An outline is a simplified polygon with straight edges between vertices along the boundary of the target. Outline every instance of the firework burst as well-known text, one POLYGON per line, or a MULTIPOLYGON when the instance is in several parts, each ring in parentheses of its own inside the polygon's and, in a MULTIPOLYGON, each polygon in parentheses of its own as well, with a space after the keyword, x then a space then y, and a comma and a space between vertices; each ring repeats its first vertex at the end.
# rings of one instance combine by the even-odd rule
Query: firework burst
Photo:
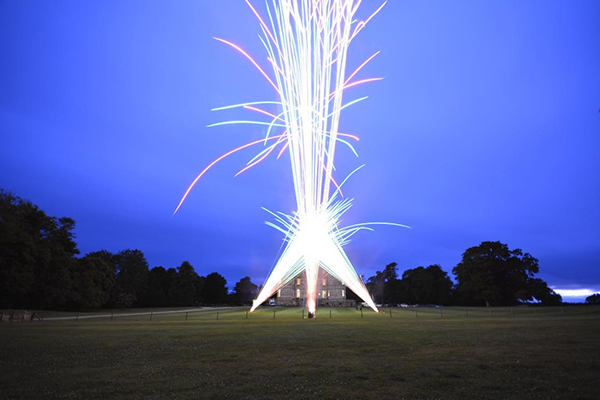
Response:
POLYGON ((236 44, 220 38, 215 39, 233 48, 248 60, 275 90, 279 101, 252 102, 214 109, 218 112, 239 107, 268 119, 262 120, 229 121, 211 125, 254 124, 268 127, 265 138, 239 147, 221 156, 200 173, 187 190, 175 211, 179 209, 193 187, 204 174, 218 162, 232 154, 252 146, 263 144, 265 148, 254 157, 238 174, 243 173, 277 151, 277 158, 289 152, 298 211, 290 215, 270 212, 276 223, 266 222, 283 233, 285 242, 284 250, 269 275, 251 310, 253 310, 302 272, 306 271, 307 291, 307 307, 310 314, 314 315, 317 303, 317 275, 320 267, 342 282, 377 312, 376 307, 364 284, 343 249, 353 235, 362 230, 371 230, 370 226, 380 224, 403 226, 399 224, 377 222, 340 227, 340 217, 352 206, 352 199, 343 199, 342 186, 358 168, 339 184, 334 178, 334 159, 337 145, 341 144, 356 152, 351 142, 360 140, 356 136, 339 132, 341 112, 346 108, 366 99, 366 96, 343 104, 344 90, 384 78, 355 79, 361 70, 380 53, 373 54, 350 75, 346 74, 348 48, 353 40, 385 5, 384 2, 366 21, 354 19, 362 0, 274 0, 266 5, 267 20, 262 17, 249 0, 245 0, 258 20, 263 33, 261 40, 265 48, 272 75, 268 74, 253 57, 236 44), (269 107, 279 109, 279 113, 269 111, 269 107))

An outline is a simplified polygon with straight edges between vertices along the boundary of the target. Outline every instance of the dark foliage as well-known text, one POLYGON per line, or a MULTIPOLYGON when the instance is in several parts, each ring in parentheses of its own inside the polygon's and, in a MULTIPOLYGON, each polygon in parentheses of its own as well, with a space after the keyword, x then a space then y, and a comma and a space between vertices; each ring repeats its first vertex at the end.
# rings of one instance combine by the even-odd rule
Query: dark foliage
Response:
POLYGON ((74 238, 73 230, 76 223, 71 219, 51 217, 32 203, 0 190, 0 306, 8 308, 13 307, 26 307, 42 309, 61 308, 65 307, 70 298, 71 278, 70 270, 76 265, 74 256, 79 253, 74 238))
POLYGON ((116 287, 118 295, 125 294, 131 294, 135 299, 134 304, 140 306, 141 304, 137 301, 142 299, 148 283, 149 267, 144 255, 140 250, 124 250, 113 256, 114 263, 116 270, 116 287))
POLYGON ((71 271, 72 282, 70 303, 68 308, 79 309, 95 309, 100 308, 106 304, 110 297, 112 289, 115 283, 115 272, 113 267, 102 259, 89 255, 80 259, 75 262, 71 271))
POLYGON ((587 304, 600 304, 600 293, 597 293, 587 297, 585 301, 586 301, 587 304))
POLYGON ((202 289, 201 295, 202 299, 202 303, 209 305, 217 305, 226 304, 228 299, 228 292, 226 287, 227 283, 225 278, 219 274, 214 272, 206 276, 204 280, 204 285, 202 289))
POLYGON ((533 277, 539 271, 538 260, 519 249, 510 250, 507 245, 497 242, 483 242, 479 246, 468 248, 463 255, 462 260, 453 270, 458 282, 456 289, 458 297, 463 304, 480 305, 511 306, 536 299, 543 302, 553 304, 560 303, 561 299, 559 295, 555 293, 542 281, 533 277))
POLYGON ((437 265, 406 270, 403 274, 401 279, 398 279, 397 268, 397 263, 392 263, 387 265, 384 271, 378 271, 375 276, 368 279, 367 286, 376 303, 385 304, 396 304, 400 303, 419 304, 449 304, 452 296, 452 282, 446 273, 437 265))
POLYGON ((172 306, 197 306, 200 302, 200 297, 204 283, 204 279, 200 278, 190 263, 186 261, 178 268, 177 273, 174 277, 169 292, 169 298, 172 306))
POLYGON ((151 269, 148 275, 148 282, 144 298, 144 304, 150 307, 163 307, 170 306, 171 304, 169 297, 171 286, 177 276, 177 272, 173 267, 167 270, 161 266, 151 269))
POLYGON ((451 301, 453 284, 445 271, 443 271, 439 265, 433 265, 426 267, 419 267, 407 270, 403 273, 400 286, 401 292, 400 298, 402 303, 417 304, 429 304, 448 305, 451 301))
POLYGON ((248 305, 252 304, 252 301, 257 298, 258 292, 258 286, 251 282, 250 277, 245 277, 240 280, 235 286, 233 295, 233 299, 236 304, 248 305))
POLYGON ((397 263, 394 262, 387 265, 383 271, 377 271, 375 276, 369 278, 366 285, 375 302, 378 303, 391 303, 396 302, 398 293, 397 274, 397 263))
MULTIPOLYGON (((202 304, 224 304, 229 300, 225 280, 220 274, 212 273, 205 278, 198 276, 190 263, 184 262, 178 269, 158 267, 150 270, 144 254, 138 250, 124 250, 114 254, 105 250, 90 253, 82 258, 75 257, 79 254, 73 232, 76 223, 72 219, 51 217, 32 203, 0 190, 0 308, 64 309, 92 309, 106 307, 128 308, 134 306, 145 307, 192 306, 202 304)), ((236 302, 245 303, 256 293, 256 286, 245 277, 233 297, 236 302)))
MULTIPOLYGON (((157 267, 150 270, 144 254, 138 250, 124 250, 114 254, 105 250, 90 253, 79 259, 74 233, 75 221, 69 218, 58 218, 49 216, 32 203, 0 190, 0 308, 64 309, 90 309, 106 307, 156 307, 237 304, 249 305, 257 297, 258 288, 247 276, 236 283, 233 293, 228 295, 226 279, 216 272, 200 277, 189 262, 183 262, 177 269, 157 267)), ((397 263, 392 263, 368 279, 366 284, 376 303, 391 304, 401 303, 422 304, 513 305, 530 301, 538 301, 545 305, 559 305, 563 299, 542 280, 534 276, 539 272, 538 260, 518 249, 512 250, 500 242, 483 242, 478 246, 467 249, 460 262, 453 270, 458 282, 454 290, 448 274, 438 265, 408 269, 398 278, 397 263)), ((600 293, 585 299, 590 304, 600 303, 600 293)), ((348 298, 356 296, 348 289, 348 298)))

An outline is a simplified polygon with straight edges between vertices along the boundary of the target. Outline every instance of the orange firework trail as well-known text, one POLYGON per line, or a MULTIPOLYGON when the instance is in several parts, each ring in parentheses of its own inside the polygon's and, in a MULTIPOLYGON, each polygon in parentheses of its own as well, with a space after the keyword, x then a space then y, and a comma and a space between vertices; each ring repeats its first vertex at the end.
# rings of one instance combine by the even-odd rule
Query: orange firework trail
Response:
POLYGON ((287 151, 290 156, 292 173, 298 210, 290 215, 268 211, 275 219, 275 223, 266 223, 285 235, 285 248, 266 280, 253 306, 252 311, 302 272, 306 272, 307 294, 306 305, 311 316, 315 314, 317 303, 317 278, 320 267, 342 282, 377 312, 376 307, 366 288, 343 249, 353 235, 362 230, 371 230, 370 225, 404 225, 381 222, 366 223, 340 227, 340 218, 352 205, 352 199, 340 199, 342 186, 362 165, 339 184, 333 178, 335 152, 338 143, 347 146, 356 154, 354 148, 345 138, 360 140, 357 136, 339 132, 341 111, 368 98, 364 97, 344 104, 343 97, 345 90, 367 83, 379 81, 384 78, 353 79, 379 52, 372 55, 346 78, 346 68, 348 49, 352 41, 384 6, 386 1, 364 21, 356 20, 355 16, 363 0, 274 0, 266 6, 268 18, 263 18, 249 0, 245 0, 258 21, 263 32, 261 40, 266 50, 273 74, 269 75, 250 54, 234 43, 220 38, 215 39, 233 48, 246 58, 275 90, 279 101, 252 102, 214 109, 218 111, 240 108, 268 117, 271 121, 249 120, 220 122, 209 127, 239 124, 268 126, 265 138, 241 146, 218 158, 200 173, 187 190, 177 207, 177 212, 198 180, 219 161, 237 152, 262 143, 265 148, 251 160, 236 176, 255 166, 268 157, 281 145, 277 158, 287 151), (278 114, 264 110, 265 106, 276 106, 282 111, 278 114), (282 134, 271 136, 271 131, 283 129, 282 134))

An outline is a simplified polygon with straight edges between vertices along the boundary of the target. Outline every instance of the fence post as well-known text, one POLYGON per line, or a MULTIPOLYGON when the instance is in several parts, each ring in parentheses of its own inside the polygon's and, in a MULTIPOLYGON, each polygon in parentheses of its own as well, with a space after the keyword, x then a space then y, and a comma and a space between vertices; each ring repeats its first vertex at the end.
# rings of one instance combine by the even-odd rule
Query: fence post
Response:
POLYGON ((80 312, 79 311, 76 317, 76 322, 78 322, 80 312))
POLYGON ((150 320, 151 322, 153 317, 153 313, 151 310, 150 316, 150 320))
POLYGON ((418 317, 418 310, 419 309, 415 308, 415 315, 417 319, 418 317))
POLYGON ((185 320, 187 321, 188 319, 188 312, 186 312, 185 320))
POLYGON ((111 317, 110 321, 113 321, 114 313, 114 312, 111 313, 111 317))
POLYGON ((40 320, 41 319, 42 322, 44 318, 44 314, 42 311, 41 316, 40 320))
POLYGON ((489 308, 489 312, 490 318, 492 315, 492 310, 493 309, 489 308))
POLYGON ((216 320, 219 320, 219 311, 217 311, 216 320))
POLYGON ((467 319, 468 317, 468 311, 469 310, 465 309, 465 315, 467 319))

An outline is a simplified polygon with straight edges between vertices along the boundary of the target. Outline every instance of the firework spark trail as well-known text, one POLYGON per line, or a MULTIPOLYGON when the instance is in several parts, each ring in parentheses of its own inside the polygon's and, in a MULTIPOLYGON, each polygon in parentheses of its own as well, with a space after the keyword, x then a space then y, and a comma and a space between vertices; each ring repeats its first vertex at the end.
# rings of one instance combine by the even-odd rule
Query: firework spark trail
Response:
POLYGON ((384 78, 371 78, 351 81, 379 52, 372 55, 346 78, 346 66, 348 49, 352 41, 384 6, 385 2, 363 22, 354 19, 362 0, 274 0, 266 4, 268 19, 264 19, 249 0, 245 0, 258 20, 264 35, 261 40, 268 54, 267 59, 273 68, 274 78, 270 77, 254 58, 238 45, 220 38, 215 39, 231 47, 248 59, 278 94, 280 101, 268 101, 247 103, 215 109, 222 110, 241 108, 269 117, 271 122, 248 120, 222 122, 211 126, 250 124, 268 126, 265 138, 237 148, 220 157, 207 167, 194 181, 177 207, 177 211, 195 184, 213 165, 232 154, 261 142, 266 146, 268 141, 277 140, 251 160, 236 176, 264 160, 282 143, 277 159, 287 150, 290 156, 297 209, 292 215, 268 211, 277 223, 266 222, 284 234, 285 246, 281 256, 270 273, 252 308, 253 310, 302 272, 306 271, 307 285, 307 309, 314 315, 317 303, 317 278, 320 267, 344 284, 376 311, 376 307, 365 286, 342 248, 360 230, 372 230, 368 225, 405 225, 378 222, 339 227, 340 218, 352 205, 352 199, 337 200, 343 185, 351 175, 362 167, 357 168, 339 185, 333 177, 335 152, 338 141, 347 146, 356 154, 351 144, 339 137, 359 139, 355 136, 338 132, 342 110, 366 99, 361 98, 343 105, 343 91, 359 85, 382 80, 384 78), (269 105, 279 106, 282 111, 278 116, 262 108, 269 105), (286 128, 282 134, 271 136, 271 130, 286 128))
MULTIPOLYGON (((298 211, 292 216, 276 219, 285 229, 280 229, 286 236, 287 246, 266 282, 254 305, 254 309, 301 272, 306 271, 307 289, 307 309, 314 314, 317 302, 316 293, 318 270, 322 268, 347 286, 375 310, 377 310, 367 290, 342 248, 352 235, 364 227, 339 228, 339 218, 351 206, 351 201, 334 202, 336 195, 330 196, 332 176, 344 90, 365 83, 376 81, 381 78, 366 79, 351 83, 351 79, 379 53, 371 56, 347 79, 346 74, 347 51, 353 37, 364 27, 365 23, 360 23, 352 30, 355 15, 361 0, 307 0, 301 1, 281 0, 273 3, 273 13, 268 9, 272 29, 269 28, 251 5, 252 10, 257 16, 265 33, 264 43, 269 55, 281 99, 288 139, 286 144, 290 154, 298 211)), ((341 193, 341 187, 335 183, 336 193, 341 193)))

